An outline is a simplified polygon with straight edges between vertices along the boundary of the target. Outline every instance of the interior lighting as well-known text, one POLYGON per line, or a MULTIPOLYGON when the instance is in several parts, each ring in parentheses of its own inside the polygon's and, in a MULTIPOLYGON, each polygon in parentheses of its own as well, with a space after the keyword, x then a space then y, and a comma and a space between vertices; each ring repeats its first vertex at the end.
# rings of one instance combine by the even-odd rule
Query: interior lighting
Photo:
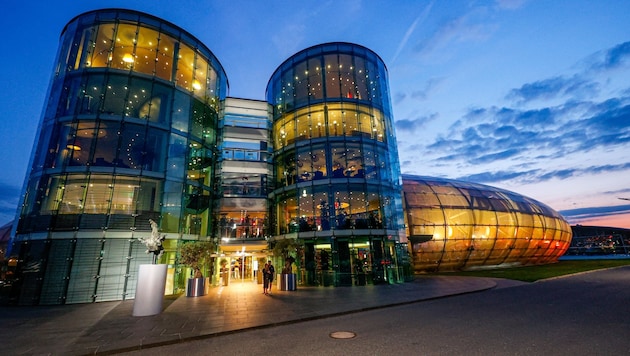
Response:
POLYGON ((123 62, 128 63, 134 63, 134 59, 132 55, 128 53, 127 53, 122 57, 123 62))
POLYGON ((194 90, 198 90, 201 89, 201 86, 199 82, 200 81, 194 80, 192 84, 192 86, 194 90))

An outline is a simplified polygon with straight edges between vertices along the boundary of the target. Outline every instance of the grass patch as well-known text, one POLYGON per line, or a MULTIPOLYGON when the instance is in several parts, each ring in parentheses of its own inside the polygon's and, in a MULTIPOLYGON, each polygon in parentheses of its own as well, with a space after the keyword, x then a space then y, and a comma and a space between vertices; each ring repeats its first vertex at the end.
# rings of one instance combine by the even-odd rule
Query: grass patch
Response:
POLYGON ((560 261, 554 264, 530 266, 490 270, 485 270, 450 272, 436 273, 440 275, 450 275, 467 276, 484 277, 503 278, 528 282, 532 282, 543 279, 572 274, 582 272, 601 269, 630 265, 630 259, 612 259, 610 260, 599 259, 595 260, 572 260, 560 261))

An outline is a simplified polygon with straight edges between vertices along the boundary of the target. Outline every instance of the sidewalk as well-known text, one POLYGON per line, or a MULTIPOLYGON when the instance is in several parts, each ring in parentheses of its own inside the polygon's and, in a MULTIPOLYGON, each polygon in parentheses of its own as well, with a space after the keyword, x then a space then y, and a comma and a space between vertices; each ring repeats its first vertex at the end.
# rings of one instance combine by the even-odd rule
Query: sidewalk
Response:
POLYGON ((298 287, 298 291, 278 291, 274 288, 270 296, 262 295, 262 286, 251 282, 236 282, 227 287, 212 287, 208 295, 194 298, 182 296, 165 298, 162 313, 154 316, 136 317, 132 316, 134 300, 58 306, 17 307, 0 307, 2 342, 0 349, 3 354, 39 355, 43 354, 62 355, 111 354, 171 344, 250 329, 290 323, 433 299, 448 296, 481 291, 496 287, 509 286, 514 283, 495 279, 451 276, 420 276, 413 282, 403 284, 356 287, 298 287))

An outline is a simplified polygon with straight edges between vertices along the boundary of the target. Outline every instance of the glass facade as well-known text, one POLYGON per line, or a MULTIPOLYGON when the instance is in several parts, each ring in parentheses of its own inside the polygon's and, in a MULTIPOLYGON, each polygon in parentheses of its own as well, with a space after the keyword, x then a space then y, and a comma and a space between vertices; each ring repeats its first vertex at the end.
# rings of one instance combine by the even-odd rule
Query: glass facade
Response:
POLYGON ((234 280, 262 283, 260 269, 270 257, 279 272, 286 257, 276 254, 284 247, 295 262, 291 270, 300 285, 336 286, 396 283, 410 280, 414 272, 437 271, 553 262, 568 249, 572 231, 558 213, 541 203, 515 193, 486 186, 443 179, 401 175, 385 64, 377 54, 359 45, 339 42, 319 45, 300 51, 281 64, 269 79, 265 101, 227 97, 228 83, 225 71, 209 49, 185 31, 156 17, 130 10, 97 10, 77 16, 63 30, 47 97, 12 240, 12 256, 16 262, 16 299, 19 304, 66 304, 134 298, 139 264, 153 262, 138 239, 151 235, 150 220, 158 222, 165 252, 158 262, 168 264, 166 295, 182 292, 192 269, 181 264, 181 245, 192 242, 213 241, 216 249, 200 272, 214 285, 228 286, 234 280))
POLYGON ((214 212, 217 225, 215 236, 219 243, 220 257, 215 259, 212 280, 213 285, 228 285, 233 282, 246 282, 262 281, 262 269, 269 253, 267 240, 268 234, 268 195, 272 172, 271 147, 268 143, 271 129, 268 106, 265 101, 230 98, 225 99, 219 121, 218 147, 220 155, 215 173, 217 199, 214 212))
POLYGON ((399 268, 396 244, 404 241, 404 236, 399 166, 388 87, 387 70, 382 60, 373 52, 361 46, 347 43, 328 43, 305 49, 285 61, 272 75, 267 88, 267 99, 273 110, 273 126, 272 131, 274 174, 272 201, 271 229, 275 239, 295 238, 305 247, 298 258, 302 280, 305 284, 324 285, 366 284, 364 275, 373 282, 395 282, 404 280, 404 273, 399 268))
MULTIPOLYGON (((187 33, 168 23, 149 15, 127 10, 103 10, 83 14, 70 21, 63 31, 54 70, 26 185, 15 238, 21 260, 38 268, 24 270, 22 290, 38 290, 34 297, 23 297, 20 302, 49 304, 123 299, 134 294, 137 263, 151 261, 136 238, 150 233, 149 219, 157 221, 169 241, 165 260, 174 262, 178 241, 203 239, 212 236, 211 206, 219 106, 227 92, 227 79, 222 67, 208 48, 187 33)), ((174 279, 175 270, 170 269, 170 278, 174 279)))
POLYGON ((446 179, 405 175, 403 179, 405 210, 409 236, 413 253, 414 269, 418 272, 459 270, 477 268, 516 265, 539 264, 554 262, 567 251, 570 245, 572 234, 570 226, 556 211, 533 199, 508 191, 484 185, 446 179))
POLYGON ((224 103, 219 125, 220 131, 218 146, 221 153, 216 174, 218 195, 220 196, 217 217, 219 228, 217 234, 219 238, 237 238, 241 239, 262 238, 268 235, 268 183, 272 174, 271 147, 268 143, 271 129, 268 112, 267 102, 261 101, 227 98, 224 103))

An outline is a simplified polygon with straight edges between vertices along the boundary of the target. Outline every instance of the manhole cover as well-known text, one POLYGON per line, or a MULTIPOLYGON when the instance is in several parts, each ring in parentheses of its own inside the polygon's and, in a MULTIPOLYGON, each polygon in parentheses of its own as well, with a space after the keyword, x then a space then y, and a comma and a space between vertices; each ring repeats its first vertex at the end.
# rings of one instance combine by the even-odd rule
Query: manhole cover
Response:
POLYGON ((339 332, 334 332, 330 334, 330 337, 337 339, 350 339, 356 337, 356 334, 352 332, 346 331, 337 331, 339 332))

